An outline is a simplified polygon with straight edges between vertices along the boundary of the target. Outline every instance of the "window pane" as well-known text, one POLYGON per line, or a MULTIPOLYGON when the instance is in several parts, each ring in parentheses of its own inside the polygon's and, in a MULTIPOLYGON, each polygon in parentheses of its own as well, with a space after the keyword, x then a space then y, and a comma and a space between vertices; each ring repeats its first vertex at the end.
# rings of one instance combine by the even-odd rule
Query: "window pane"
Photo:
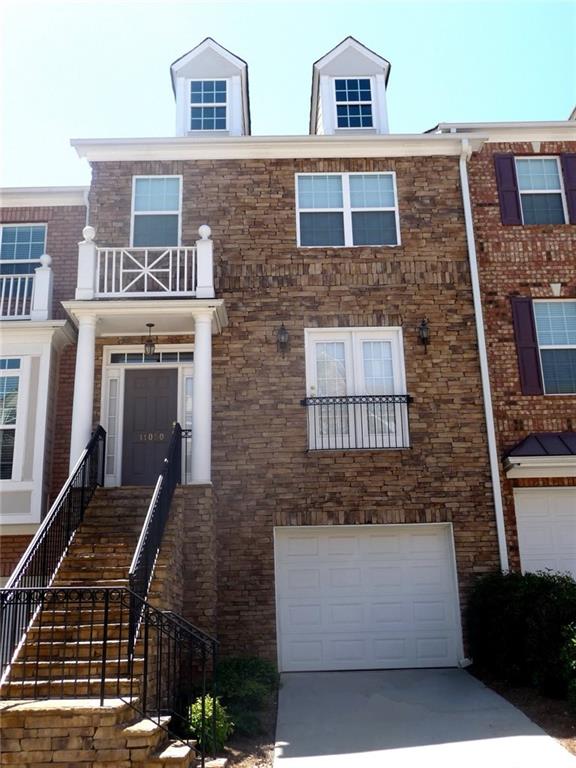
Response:
POLYGON ((543 375, 546 394, 576 394, 576 350, 572 349, 559 349, 555 350, 541 350, 543 375))
POLYGON ((8 226, 6 225, 2 227, 2 236, 0 246, 0 259, 9 261, 18 259, 29 260, 38 260, 45 251, 46 225, 19 226, 8 226))
POLYGON ((524 223, 527 224, 561 224, 565 223, 564 213, 563 209, 561 196, 559 193, 549 194, 537 194, 521 195, 521 199, 524 223))
POLYGON ((523 159, 516 158, 516 166, 519 190, 561 190, 557 159, 552 158, 523 159))
POLYGON ((134 211, 178 211, 180 206, 180 198, 179 194, 180 186, 180 180, 177 178, 170 178, 161 177, 157 178, 152 178, 136 179, 135 184, 135 190, 134 211))
POLYGON ((9 429, 0 430, 0 479, 4 480, 11 479, 12 475, 12 471, 14 451, 15 430, 9 429))
POLYGON ((364 374, 365 394, 371 395, 390 394, 394 393, 394 387, 392 363, 392 354, 391 343, 387 341, 364 341, 362 347, 364 374))
POLYGON ((342 182, 342 177, 339 175, 308 175, 298 177, 298 202, 300 208, 343 208, 342 182))
POLYGON ((397 244, 397 240, 395 216, 394 212, 352 212, 353 245, 393 245, 397 244))
POLYGON ((0 360, 0 370, 6 370, 10 369, 12 370, 16 370, 20 368, 20 358, 4 358, 0 360))
POLYGON ((350 185, 351 206, 354 208, 372 208, 395 207, 393 179, 391 175, 383 174, 354 174, 349 177, 350 185))
POLYGON ((134 238, 133 243, 135 247, 142 246, 147 246, 151 247, 160 246, 174 246, 178 245, 178 215, 138 215, 134 217, 134 238))
POLYGON ((373 127, 372 112, 372 108, 370 104, 362 104, 340 105, 337 105, 337 127, 345 128, 366 127, 373 127))
POLYGON ((539 345, 576 345, 576 302, 534 302, 534 309, 539 345))
POLYGON ((0 378, 0 424, 5 425, 12 425, 16 424, 16 419, 18 395, 18 376, 4 376, 0 378))
POLYGON ((338 212, 333 213, 327 212, 321 213, 300 213, 300 245, 305 246, 340 246, 344 245, 344 235, 343 214, 338 212))
POLYGON ((322 342, 316 344, 316 358, 317 392, 317 396, 341 396, 347 394, 346 381, 345 350, 344 342, 322 342))
POLYGON ((226 81, 219 81, 207 80, 201 81, 191 82, 191 103, 198 104, 207 104, 222 103, 226 101, 226 81))

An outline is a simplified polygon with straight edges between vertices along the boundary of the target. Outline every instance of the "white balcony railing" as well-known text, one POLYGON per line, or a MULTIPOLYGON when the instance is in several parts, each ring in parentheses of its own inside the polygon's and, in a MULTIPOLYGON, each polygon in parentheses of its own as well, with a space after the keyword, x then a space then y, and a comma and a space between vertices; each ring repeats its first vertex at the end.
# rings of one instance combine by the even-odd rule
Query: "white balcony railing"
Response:
POLYGON ((98 247, 94 242, 95 230, 91 227, 84 227, 84 241, 79 244, 78 283, 75 299, 181 297, 214 298, 213 273, 213 245, 210 239, 210 228, 204 224, 199 230, 201 238, 192 246, 154 248, 130 247, 98 247))
POLYGON ((45 254, 40 259, 41 266, 35 269, 35 274, 0 274, 0 320, 32 320, 41 321, 48 320, 51 315, 53 280, 52 270, 50 266, 51 258, 45 254))

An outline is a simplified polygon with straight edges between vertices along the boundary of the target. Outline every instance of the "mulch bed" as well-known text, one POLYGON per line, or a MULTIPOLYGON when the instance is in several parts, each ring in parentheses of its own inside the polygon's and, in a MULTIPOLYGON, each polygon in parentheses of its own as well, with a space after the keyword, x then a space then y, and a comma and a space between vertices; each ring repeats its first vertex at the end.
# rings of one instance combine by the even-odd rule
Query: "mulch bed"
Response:
POLYGON ((271 768, 273 762, 277 707, 277 697, 271 697, 268 708, 265 712, 261 713, 262 733, 252 737, 240 736, 232 736, 223 753, 228 759, 228 766, 236 768, 271 768))

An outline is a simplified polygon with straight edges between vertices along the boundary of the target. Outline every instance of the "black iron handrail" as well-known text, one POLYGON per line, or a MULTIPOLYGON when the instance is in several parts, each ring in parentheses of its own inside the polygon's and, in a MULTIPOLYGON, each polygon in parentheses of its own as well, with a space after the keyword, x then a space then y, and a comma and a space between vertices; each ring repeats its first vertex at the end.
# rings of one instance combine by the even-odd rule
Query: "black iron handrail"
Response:
POLYGON ((307 408, 308 440, 309 450, 396 449, 410 447, 408 425, 408 408, 413 399, 407 393, 396 395, 363 395, 306 397, 300 403, 307 408))
POLYGON ((2 640, 18 631, 13 625, 17 616, 25 617, 28 632, 16 651, 2 679, 4 698, 99 698, 101 706, 108 697, 120 698, 141 715, 151 720, 171 734, 185 741, 198 739, 202 762, 209 751, 207 745, 215 743, 215 706, 210 720, 206 714, 202 718, 200 733, 191 734, 189 728, 189 708, 195 698, 201 698, 202 713, 206 713, 206 697, 210 694, 214 701, 214 687, 217 641, 176 614, 159 610, 127 588, 63 587, 52 588, 0 590, 0 611, 9 603, 15 610, 8 612, 2 631, 2 640), (138 638, 132 647, 130 621, 135 605, 140 617, 138 638))

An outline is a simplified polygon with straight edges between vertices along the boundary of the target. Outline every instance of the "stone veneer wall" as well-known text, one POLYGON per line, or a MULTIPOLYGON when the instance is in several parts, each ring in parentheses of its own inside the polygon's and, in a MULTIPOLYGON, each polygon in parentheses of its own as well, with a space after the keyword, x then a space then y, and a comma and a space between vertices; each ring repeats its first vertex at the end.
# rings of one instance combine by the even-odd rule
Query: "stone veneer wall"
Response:
MULTIPOLYGON (((576 142, 568 143, 542 142, 536 147, 528 143, 490 144, 472 157, 469 174, 488 349, 491 385, 499 455, 533 432, 575 430, 576 426, 576 401, 574 396, 528 396, 521 393, 512 319, 510 296, 552 298, 550 282, 563 283, 562 298, 576 298, 576 225, 556 225, 505 226, 501 223, 493 155, 497 152, 512 152, 519 155, 542 155, 576 151, 576 142)), ((513 487, 554 487, 576 485, 576 478, 525 479, 508 480, 502 469, 502 483, 511 568, 520 568, 513 495, 513 487)))
MULTIPOLYGON (((217 569, 217 628, 223 652, 253 652, 275 657, 275 620, 273 528, 278 525, 308 525, 452 522, 462 600, 475 576, 499 567, 488 465, 473 312, 457 158, 435 157, 362 160, 300 160, 204 161, 94 164, 90 209, 99 245, 126 245, 129 241, 132 174, 183 174, 183 244, 193 244, 199 224, 210 224, 215 245, 217 297, 225 298, 230 324, 214 341, 213 483, 218 498, 184 506, 186 536, 184 602, 187 617, 209 631, 216 587, 211 573, 217 569), (407 391, 415 398, 410 411, 410 450, 307 452, 306 414, 299 402, 305 393, 304 328, 403 325, 407 391), (296 248, 294 172, 363 172, 396 170, 402 245, 389 248, 296 248), (277 353, 274 332, 283 321, 289 330, 292 345, 285 357, 277 353), (426 355, 416 330, 423 316, 430 320, 431 340, 426 355), (193 594, 203 573, 202 600, 195 604, 193 594), (204 546, 212 537, 211 526, 215 527, 216 550, 204 546), (206 564, 193 560, 202 552, 206 564)), ((100 398, 98 381, 94 410, 99 411, 100 398)), ((113 340, 101 339, 98 348, 113 340)))

